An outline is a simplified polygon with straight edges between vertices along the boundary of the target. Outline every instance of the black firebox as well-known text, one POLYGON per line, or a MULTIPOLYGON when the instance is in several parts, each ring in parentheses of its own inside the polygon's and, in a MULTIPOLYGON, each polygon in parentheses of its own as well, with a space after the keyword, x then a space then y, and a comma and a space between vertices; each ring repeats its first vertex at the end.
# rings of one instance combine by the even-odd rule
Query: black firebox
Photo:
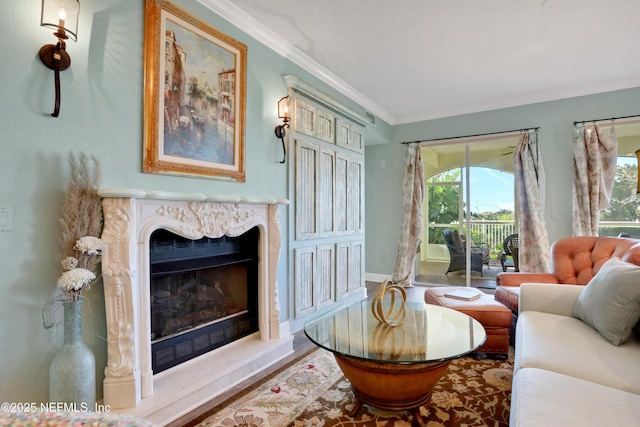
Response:
POLYGON ((187 239, 163 229, 157 230, 152 234, 150 241, 150 280, 152 369, 155 374, 258 331, 258 261, 259 229, 254 228, 237 237, 204 238, 197 240, 187 239))

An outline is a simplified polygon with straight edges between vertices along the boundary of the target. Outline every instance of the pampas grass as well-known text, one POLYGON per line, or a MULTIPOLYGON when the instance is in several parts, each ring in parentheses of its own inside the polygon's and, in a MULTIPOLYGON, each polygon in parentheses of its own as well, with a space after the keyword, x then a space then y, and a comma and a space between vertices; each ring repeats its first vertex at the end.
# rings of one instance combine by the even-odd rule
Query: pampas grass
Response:
MULTIPOLYGON (((85 236, 100 237, 103 229, 103 218, 101 197, 97 194, 101 181, 101 173, 100 164, 97 158, 81 152, 76 155, 69 153, 68 159, 70 170, 70 176, 62 207, 62 215, 60 222, 62 229, 61 245, 62 255, 61 260, 70 257, 78 258, 78 252, 74 247, 79 239, 85 236)), ((99 257, 89 257, 88 263, 84 268, 95 272, 96 267, 99 262, 99 257)))

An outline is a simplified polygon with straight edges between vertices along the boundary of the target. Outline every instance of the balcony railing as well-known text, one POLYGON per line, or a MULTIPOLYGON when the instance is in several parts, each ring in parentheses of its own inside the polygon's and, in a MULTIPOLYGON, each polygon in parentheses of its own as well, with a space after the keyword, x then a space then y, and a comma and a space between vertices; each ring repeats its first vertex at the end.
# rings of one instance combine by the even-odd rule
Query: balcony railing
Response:
MULTIPOLYGON (((515 224, 513 221, 493 220, 481 220, 470 221, 471 233, 474 243, 478 244, 482 243, 493 252, 498 252, 502 250, 503 243, 506 237, 515 233, 515 224)), ((459 228, 459 224, 455 223, 449 224, 437 224, 431 223, 428 227, 439 229, 437 233, 441 234, 443 229, 459 228)), ((461 233, 467 228, 463 225, 461 233)))
POLYGON ((599 236, 617 236, 623 234, 627 237, 635 238, 640 240, 640 220, 634 221, 599 221, 599 236))
MULTIPOLYGON (((501 251, 504 240, 509 235, 517 233, 514 221, 486 220, 470 220, 471 234, 475 243, 483 243, 494 253, 501 251)), ((601 236, 617 236, 623 233, 628 237, 640 239, 640 220, 634 221, 600 221, 599 228, 601 236)), ((451 228, 459 228, 459 223, 445 224, 438 224, 430 223, 428 227, 439 229, 439 235, 444 229, 451 228)), ((462 231, 465 231, 465 224, 463 224, 462 231)))

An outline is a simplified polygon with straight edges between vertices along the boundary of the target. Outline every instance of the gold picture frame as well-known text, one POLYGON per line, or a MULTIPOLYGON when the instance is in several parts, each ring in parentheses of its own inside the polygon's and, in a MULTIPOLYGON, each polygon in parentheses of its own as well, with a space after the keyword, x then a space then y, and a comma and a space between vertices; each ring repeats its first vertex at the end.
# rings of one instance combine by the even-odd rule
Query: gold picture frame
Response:
POLYGON ((182 175, 224 179, 245 182, 244 145, 246 101, 246 76, 247 46, 209 26, 168 1, 145 0, 144 57, 144 148, 143 171, 149 173, 182 175))

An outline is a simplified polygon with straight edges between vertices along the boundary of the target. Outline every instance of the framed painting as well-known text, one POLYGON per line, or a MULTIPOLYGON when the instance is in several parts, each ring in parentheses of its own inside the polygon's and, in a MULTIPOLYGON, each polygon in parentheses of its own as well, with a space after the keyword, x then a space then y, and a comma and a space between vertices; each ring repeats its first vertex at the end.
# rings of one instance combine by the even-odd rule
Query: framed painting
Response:
POLYGON ((231 180, 245 182, 244 155, 244 139, 246 96, 246 74, 247 46, 218 31, 167 1, 145 0, 144 65, 144 149, 143 170, 148 173, 186 175, 231 180))

